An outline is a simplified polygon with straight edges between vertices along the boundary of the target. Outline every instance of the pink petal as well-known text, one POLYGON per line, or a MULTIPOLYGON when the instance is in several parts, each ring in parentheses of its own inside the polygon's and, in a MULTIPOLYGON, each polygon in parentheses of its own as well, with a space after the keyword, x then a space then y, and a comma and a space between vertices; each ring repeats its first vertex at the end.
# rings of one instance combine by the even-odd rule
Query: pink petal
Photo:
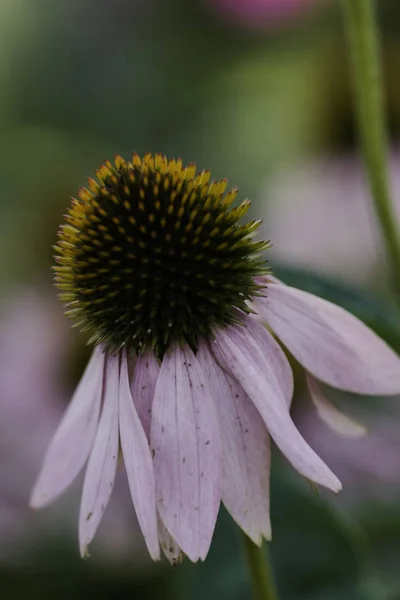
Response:
POLYGON ((197 355, 209 383, 217 410, 220 426, 222 450, 222 499, 227 509, 237 523, 257 545, 261 545, 263 538, 271 540, 271 530, 269 510, 270 446, 268 432, 256 409, 239 384, 218 366, 207 346, 203 345, 197 355))
MULTIPOLYGON (((275 370, 273 366, 278 356, 275 346, 271 346, 270 351, 266 353, 266 344, 262 350, 256 345, 253 337, 249 335, 245 328, 236 326, 221 330, 212 345, 213 352, 223 368, 227 370, 237 379, 258 410, 276 444, 296 469, 305 477, 317 483, 336 491, 341 490, 341 484, 337 478, 305 441, 296 428, 290 417, 289 410, 283 394, 286 384, 281 380, 284 369, 275 370)), ((287 360, 282 350, 278 360, 283 361, 287 360)))
POLYGON ((340 307, 306 292, 285 285, 269 284, 266 298, 256 302, 261 317, 267 321, 289 350, 304 367, 317 378, 334 387, 353 392, 367 394, 387 395, 400 393, 400 358, 380 338, 358 319, 340 307))
POLYGON ((131 385, 132 397, 137 411, 148 439, 150 439, 151 416, 152 404, 157 380, 159 374, 160 368, 153 352, 149 352, 141 357, 137 358, 131 385))
POLYGON ((119 356, 107 356, 106 361, 106 368, 104 380, 104 402, 97 433, 89 460, 84 482, 79 519, 79 538, 81 555, 86 556, 88 546, 95 534, 109 500, 114 485, 118 456, 118 406, 119 384, 119 356))
POLYGON ((361 424, 356 422, 341 412, 330 402, 322 391, 318 382, 312 377, 308 375, 307 378, 307 384, 313 402, 321 419, 325 422, 332 431, 344 437, 351 438, 358 438, 363 436, 367 433, 367 429, 361 424))
POLYGON ((104 354, 98 347, 93 352, 90 360, 65 414, 47 451, 42 469, 31 496, 30 505, 34 508, 41 508, 49 504, 61 494, 74 480, 86 462, 92 447, 98 424, 101 399, 101 392, 104 364, 104 354))
POLYGON ((211 541, 221 498, 220 451, 220 436, 215 409, 207 382, 198 361, 190 349, 176 347, 164 356, 154 395, 151 434, 151 440, 154 456, 158 508, 161 518, 169 532, 183 551, 194 562, 199 559, 205 560, 211 541))
POLYGON ((128 366, 126 354, 124 352, 122 359, 120 377, 119 404, 119 418, 121 443, 132 499, 140 526, 151 557, 155 560, 159 559, 159 549, 155 492, 155 484, 152 458, 148 440, 132 399, 129 383, 128 366))
POLYGON ((266 356, 268 356, 271 367, 277 375, 287 406, 290 407, 292 401, 294 390, 294 385, 293 374, 289 363, 283 355, 282 348, 274 338, 263 326, 261 328, 259 323, 254 316, 245 316, 244 323, 249 333, 254 339, 257 345, 266 356))
POLYGON ((255 280, 257 283, 262 285, 266 287, 269 283, 278 283, 284 285, 284 282, 282 281, 276 277, 271 273, 269 274, 256 277, 255 280))
POLYGON ((165 527, 161 519, 159 518, 158 528, 159 534, 159 542, 162 549, 166 557, 171 565, 175 566, 179 564, 183 561, 184 556, 182 552, 179 547, 169 533, 165 527))

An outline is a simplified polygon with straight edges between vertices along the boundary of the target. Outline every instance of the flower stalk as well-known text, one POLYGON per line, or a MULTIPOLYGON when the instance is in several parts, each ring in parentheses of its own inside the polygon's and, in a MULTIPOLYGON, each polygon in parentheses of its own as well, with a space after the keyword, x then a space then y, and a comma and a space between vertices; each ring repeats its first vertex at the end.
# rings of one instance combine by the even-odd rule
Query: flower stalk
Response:
POLYGON ((269 558, 266 553, 264 546, 259 547, 251 541, 249 537, 245 534, 243 534, 245 552, 252 580, 254 592, 254 597, 257 600, 278 600, 278 597, 273 578, 271 567, 269 562, 269 558))
POLYGON ((343 0, 342 3, 349 43, 350 57, 353 71, 355 102, 359 133, 369 185, 371 190, 374 206, 383 238, 392 275, 393 285, 397 293, 400 294, 400 238, 389 189, 388 166, 388 138, 386 124, 384 94, 382 82, 379 35, 373 0, 343 0))

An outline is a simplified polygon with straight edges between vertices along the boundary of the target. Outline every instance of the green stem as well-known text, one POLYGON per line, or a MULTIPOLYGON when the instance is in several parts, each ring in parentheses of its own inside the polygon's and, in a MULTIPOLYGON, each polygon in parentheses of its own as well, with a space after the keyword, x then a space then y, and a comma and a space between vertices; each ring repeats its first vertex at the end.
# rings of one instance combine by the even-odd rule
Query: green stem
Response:
POLYGON ((276 590, 268 557, 264 547, 259 547, 253 543, 247 535, 243 534, 245 551, 250 572, 253 584, 254 596, 257 600, 278 600, 278 596, 276 590))
POLYGON ((358 563, 359 569, 359 587, 363 594, 366 600, 384 600, 389 597, 382 582, 381 577, 374 559, 373 552, 370 541, 367 534, 361 525, 351 515, 347 510, 344 510, 337 504, 328 503, 327 506, 337 526, 349 544, 358 563))
POLYGON ((384 241, 396 291, 400 292, 400 242, 395 215, 390 198, 388 176, 388 139, 386 126, 380 57, 380 49, 378 29, 373 0, 342 0, 342 4, 347 28, 354 81, 355 101, 359 132, 367 174, 376 212, 384 241))

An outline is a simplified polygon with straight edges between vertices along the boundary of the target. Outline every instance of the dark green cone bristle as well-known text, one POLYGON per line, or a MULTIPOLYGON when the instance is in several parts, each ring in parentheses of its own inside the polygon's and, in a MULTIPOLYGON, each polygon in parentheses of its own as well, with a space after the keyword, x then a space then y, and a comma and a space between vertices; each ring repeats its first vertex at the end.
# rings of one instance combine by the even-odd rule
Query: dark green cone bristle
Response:
POLYGON ((269 272, 259 254, 268 247, 268 242, 252 242, 252 235, 259 225, 258 220, 239 226, 239 221, 249 208, 248 200, 235 208, 230 208, 236 196, 236 189, 225 194, 226 180, 209 183, 210 175, 206 170, 196 175, 195 165, 182 167, 182 162, 148 154, 142 159, 136 154, 128 164, 118 155, 113 166, 109 161, 97 171, 98 182, 89 178, 89 189, 80 189, 78 199, 74 199, 65 218, 67 223, 60 228, 57 252, 56 280, 61 299, 68 303, 68 315, 74 318, 81 328, 92 333, 91 342, 104 344, 111 353, 125 347, 131 355, 152 348, 160 358, 172 342, 186 341, 195 351, 199 339, 212 336, 215 328, 236 322, 238 309, 248 313, 247 302, 262 287, 254 282, 255 277, 269 272))

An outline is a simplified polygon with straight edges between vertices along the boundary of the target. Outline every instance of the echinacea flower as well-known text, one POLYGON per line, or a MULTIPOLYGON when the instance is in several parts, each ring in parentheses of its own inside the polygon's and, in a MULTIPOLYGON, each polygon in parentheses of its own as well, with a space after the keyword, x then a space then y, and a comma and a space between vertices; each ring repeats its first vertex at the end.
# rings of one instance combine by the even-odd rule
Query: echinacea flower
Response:
POLYGON ((96 346, 78 388, 50 446, 30 502, 39 508, 53 501, 73 481, 88 459, 79 517, 80 550, 83 556, 94 536, 112 492, 119 456, 123 457, 135 511, 152 559, 159 559, 160 545, 172 563, 185 554, 193 561, 204 560, 208 552, 221 500, 237 523, 256 544, 270 538, 269 501, 270 436, 298 472, 311 481, 338 492, 342 484, 300 435, 288 412, 293 392, 293 374, 282 348, 260 320, 265 321, 309 373, 328 384, 356 392, 390 395, 400 391, 400 361, 396 354, 361 322, 336 306, 276 281, 270 274, 261 255, 269 243, 252 240, 260 222, 238 223, 249 207, 249 200, 232 209, 237 190, 225 193, 227 181, 211 182, 207 170, 196 174, 195 166, 148 154, 142 159, 135 154, 128 164, 118 155, 114 165, 107 161, 97 172, 98 182, 89 178, 90 191, 81 188, 78 200, 72 200, 58 243, 57 283, 70 314, 82 328, 89 331, 96 346))

